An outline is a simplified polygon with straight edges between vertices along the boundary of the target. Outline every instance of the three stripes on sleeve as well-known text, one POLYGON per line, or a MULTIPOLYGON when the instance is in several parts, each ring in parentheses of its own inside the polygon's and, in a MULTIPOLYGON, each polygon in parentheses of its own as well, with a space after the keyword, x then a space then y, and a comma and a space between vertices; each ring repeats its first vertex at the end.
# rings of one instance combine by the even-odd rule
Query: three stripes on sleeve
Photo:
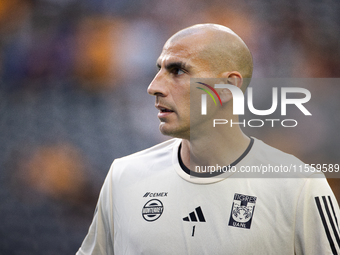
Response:
POLYGON ((331 248, 333 254, 337 255, 338 253, 339 255, 340 247, 340 233, 339 229, 338 220, 336 216, 333 204, 330 196, 324 196, 320 197, 315 197, 315 201, 325 232, 331 248))

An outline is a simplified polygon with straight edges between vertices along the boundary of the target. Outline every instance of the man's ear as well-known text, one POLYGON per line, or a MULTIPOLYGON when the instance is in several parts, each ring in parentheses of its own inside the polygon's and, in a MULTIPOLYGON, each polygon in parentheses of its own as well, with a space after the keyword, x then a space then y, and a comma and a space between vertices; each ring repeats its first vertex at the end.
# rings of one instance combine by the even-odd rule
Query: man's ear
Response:
MULTIPOLYGON (((239 72, 235 71, 231 72, 226 72, 222 74, 223 81, 230 85, 233 85, 239 88, 243 87, 242 86, 243 80, 242 76, 239 72)), ((222 103, 225 103, 229 101, 233 98, 233 96, 230 90, 225 88, 220 91, 220 96, 222 103)))
POLYGON ((233 99, 233 96, 230 90, 226 88, 224 88, 220 90, 219 93, 220 99, 221 97, 222 104, 224 104, 228 102, 233 99))
POLYGON ((226 72, 222 74, 222 78, 223 76, 224 80, 227 79, 227 83, 239 87, 237 88, 241 88, 243 83, 243 79, 242 75, 238 72, 236 71, 232 71, 234 72, 226 72))

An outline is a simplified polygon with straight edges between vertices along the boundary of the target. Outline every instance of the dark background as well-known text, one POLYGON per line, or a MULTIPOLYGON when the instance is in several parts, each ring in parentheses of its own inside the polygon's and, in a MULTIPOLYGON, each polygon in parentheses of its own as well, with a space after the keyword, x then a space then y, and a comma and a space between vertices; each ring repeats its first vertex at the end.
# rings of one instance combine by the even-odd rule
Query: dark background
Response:
MULTIPOLYGON (((0 0, 0 225, 0 254, 6 255, 17 254, 75 254, 86 234, 91 221, 100 188, 113 159, 141 150, 166 139, 158 131, 157 111, 154 107, 154 99, 145 92, 156 71, 155 62, 166 39, 180 29, 198 23, 218 23, 230 27, 243 38, 254 55, 254 78, 291 78, 302 77, 315 78, 340 77, 340 35, 340 2, 336 0, 217 1, 193 0, 185 1, 149 0, 145 1, 127 0, 0 0)), ((314 87, 310 89, 315 103, 310 111, 320 117, 303 128, 287 132, 276 128, 265 132, 254 131, 257 137, 272 145, 301 158, 307 163, 339 163, 338 129, 339 90, 336 86, 314 87)), ((328 179, 339 199, 338 179, 328 179)), ((268 91, 264 83, 261 89, 264 95, 268 91)))

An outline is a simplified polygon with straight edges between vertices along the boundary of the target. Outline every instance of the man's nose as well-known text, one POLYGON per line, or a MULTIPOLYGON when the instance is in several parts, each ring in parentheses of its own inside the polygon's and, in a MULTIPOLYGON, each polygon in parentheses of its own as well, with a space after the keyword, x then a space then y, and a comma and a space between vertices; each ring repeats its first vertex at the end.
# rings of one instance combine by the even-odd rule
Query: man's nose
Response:
POLYGON ((154 78, 148 87, 147 91, 148 93, 149 94, 155 96, 166 96, 166 88, 165 84, 164 75, 159 71, 154 78))

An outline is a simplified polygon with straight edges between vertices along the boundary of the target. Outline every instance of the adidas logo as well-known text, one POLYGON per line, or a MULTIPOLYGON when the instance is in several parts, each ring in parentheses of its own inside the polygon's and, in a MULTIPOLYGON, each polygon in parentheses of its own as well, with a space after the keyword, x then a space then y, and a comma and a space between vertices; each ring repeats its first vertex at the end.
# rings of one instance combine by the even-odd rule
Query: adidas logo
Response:
POLYGON ((189 216, 183 218, 183 221, 194 222, 206 222, 201 208, 200 206, 196 208, 194 212, 189 213, 189 216))

